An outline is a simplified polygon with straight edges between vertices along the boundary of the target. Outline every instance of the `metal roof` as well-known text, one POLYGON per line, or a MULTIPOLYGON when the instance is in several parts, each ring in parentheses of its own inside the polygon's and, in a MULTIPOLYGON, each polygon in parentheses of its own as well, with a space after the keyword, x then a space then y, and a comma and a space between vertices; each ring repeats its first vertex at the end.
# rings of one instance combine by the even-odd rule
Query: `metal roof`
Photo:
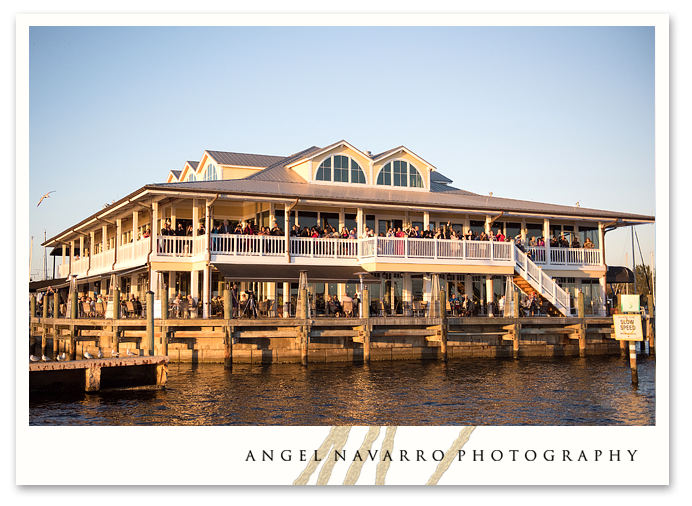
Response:
POLYGON ((294 171, 286 168, 286 166, 307 156, 321 149, 317 147, 313 146, 288 157, 283 158, 277 162, 263 170, 243 178, 246 180, 283 182, 292 182, 305 183, 306 181, 294 171))
POLYGON ((431 171, 430 174, 431 181, 433 181, 439 183, 450 183, 453 181, 452 180, 436 171, 431 171))
POLYGON ((537 213, 543 215, 563 215, 587 218, 592 217, 653 221, 655 217, 579 207, 560 205, 479 195, 437 184, 432 191, 389 189, 380 186, 311 184, 302 182, 268 181, 247 178, 238 180, 222 180, 202 182, 168 183, 147 185, 145 189, 202 191, 211 193, 242 194, 282 198, 298 198, 322 200, 326 203, 330 202, 354 205, 370 203, 442 208, 474 210, 497 213, 537 213))
POLYGON ((279 156, 250 154, 207 150, 206 151, 213 160, 222 165, 244 166, 251 167, 259 167, 264 168, 274 164, 284 159, 285 157, 279 156))

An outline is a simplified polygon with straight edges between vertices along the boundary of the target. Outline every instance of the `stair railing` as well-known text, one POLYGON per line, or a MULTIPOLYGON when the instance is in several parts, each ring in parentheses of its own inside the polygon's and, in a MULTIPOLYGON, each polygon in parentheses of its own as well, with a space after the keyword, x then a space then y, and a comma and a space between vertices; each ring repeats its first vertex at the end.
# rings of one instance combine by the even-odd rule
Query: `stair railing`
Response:
POLYGON ((515 246, 515 270, 542 296, 552 303, 552 305, 565 316, 572 316, 570 306, 570 298, 569 293, 562 289, 551 277, 546 274, 523 252, 515 246))

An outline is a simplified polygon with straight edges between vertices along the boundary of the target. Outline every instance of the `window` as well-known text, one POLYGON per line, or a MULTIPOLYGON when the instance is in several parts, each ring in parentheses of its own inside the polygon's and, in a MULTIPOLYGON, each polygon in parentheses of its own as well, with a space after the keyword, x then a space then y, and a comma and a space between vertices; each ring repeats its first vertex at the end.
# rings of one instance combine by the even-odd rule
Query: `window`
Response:
POLYGON ((345 183, 366 184, 366 178, 363 170, 355 160, 345 155, 334 155, 327 158, 321 163, 316 172, 315 177, 315 181, 329 181, 345 183))
POLYGON ((205 181, 209 181, 218 180, 219 178, 219 171, 216 165, 212 163, 207 166, 207 167, 204 178, 205 181))
POLYGON ((196 181, 196 176, 194 172, 191 172, 188 176, 187 180, 188 182, 192 182, 196 181))
POLYGON ((408 162, 403 160, 396 160, 386 164, 379 172, 377 180, 377 185, 422 188, 424 187, 422 176, 416 167, 408 162))

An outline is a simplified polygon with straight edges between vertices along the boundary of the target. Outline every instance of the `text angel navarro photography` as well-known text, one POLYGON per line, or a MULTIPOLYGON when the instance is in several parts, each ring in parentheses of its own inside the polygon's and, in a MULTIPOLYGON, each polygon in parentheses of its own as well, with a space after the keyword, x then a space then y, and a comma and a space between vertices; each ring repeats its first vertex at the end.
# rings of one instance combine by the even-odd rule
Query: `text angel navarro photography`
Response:
MULTIPOLYGON (((601 449, 577 450, 555 449, 533 450, 519 450, 515 449, 501 450, 461 450, 456 451, 455 460, 462 462, 481 462, 492 461, 531 462, 535 461, 560 462, 634 462, 638 450, 601 449)), ((407 462, 442 461, 445 457, 445 452, 441 450, 428 451, 422 450, 413 450, 383 451, 375 450, 359 451, 337 450, 323 458, 318 457, 318 450, 287 450, 249 450, 244 462, 291 462, 295 460, 302 462, 310 460, 318 462, 333 458, 334 461, 392 461, 407 462)))

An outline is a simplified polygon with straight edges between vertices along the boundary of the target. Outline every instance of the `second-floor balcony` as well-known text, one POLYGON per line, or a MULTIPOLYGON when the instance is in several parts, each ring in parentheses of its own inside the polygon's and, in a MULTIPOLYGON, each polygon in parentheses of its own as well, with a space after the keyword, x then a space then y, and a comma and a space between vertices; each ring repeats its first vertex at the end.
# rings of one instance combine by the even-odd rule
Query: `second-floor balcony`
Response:
MULTIPOLYGON (((288 242, 289 254, 293 261, 309 263, 328 260, 346 265, 385 261, 389 263, 422 263, 433 261, 454 264, 468 264, 511 265, 516 259, 514 244, 506 242, 382 237, 373 237, 361 239, 321 238, 291 237, 288 242)), ((167 259, 198 257, 206 252, 208 246, 213 261, 234 263, 283 262, 287 254, 285 236, 265 236, 212 234, 210 238, 205 234, 196 237, 182 236, 157 236, 152 258, 167 259)), ((59 276, 64 277, 69 274, 81 276, 99 274, 120 268, 125 268, 146 262, 151 246, 149 238, 118 246, 116 263, 116 249, 111 249, 92 256, 73 260, 72 269, 67 262, 59 266, 59 276)), ((532 247, 528 249, 534 263, 544 268, 578 268, 603 266, 600 249, 556 248, 532 247)))

